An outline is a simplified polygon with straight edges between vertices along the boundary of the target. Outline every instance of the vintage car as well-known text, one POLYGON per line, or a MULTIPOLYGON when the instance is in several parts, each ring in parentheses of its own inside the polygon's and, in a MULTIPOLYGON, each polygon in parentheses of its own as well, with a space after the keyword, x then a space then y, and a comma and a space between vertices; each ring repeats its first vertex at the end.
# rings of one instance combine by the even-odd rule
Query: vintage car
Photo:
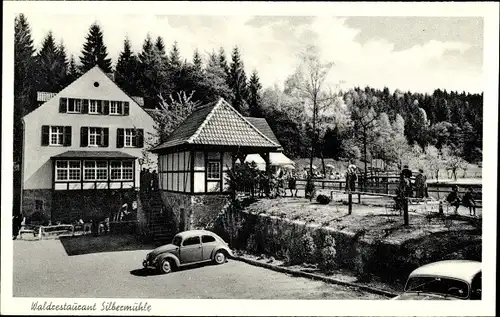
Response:
POLYGON ((171 244, 161 246, 148 253, 146 259, 142 262, 145 269, 155 269, 163 273, 169 273, 176 268, 192 264, 212 261, 216 264, 222 264, 226 262, 228 257, 233 257, 232 252, 226 242, 216 234, 212 232, 204 230, 191 230, 177 233, 173 239, 171 244))
POLYGON ((404 293, 394 298, 395 300, 481 300, 482 273, 481 262, 466 260, 445 260, 424 265, 416 269, 410 274, 406 283, 404 293))

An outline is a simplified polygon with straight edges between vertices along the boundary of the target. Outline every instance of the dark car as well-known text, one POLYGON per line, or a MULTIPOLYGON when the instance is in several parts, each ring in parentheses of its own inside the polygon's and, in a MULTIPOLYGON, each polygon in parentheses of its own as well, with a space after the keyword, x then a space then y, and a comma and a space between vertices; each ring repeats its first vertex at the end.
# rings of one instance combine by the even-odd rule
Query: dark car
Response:
POLYGON ((394 300, 481 300, 481 294, 482 280, 481 262, 466 260, 447 260, 432 263, 419 267, 410 274, 405 286, 405 290, 403 294, 394 298, 394 300))
POLYGON ((222 264, 226 262, 228 257, 233 257, 232 252, 226 242, 216 234, 212 232, 204 230, 192 230, 181 232, 174 236, 172 243, 158 247, 148 254, 146 258, 143 262, 143 266, 148 269, 155 269, 163 273, 170 273, 173 269, 191 264, 207 262, 213 262, 216 264, 222 264))

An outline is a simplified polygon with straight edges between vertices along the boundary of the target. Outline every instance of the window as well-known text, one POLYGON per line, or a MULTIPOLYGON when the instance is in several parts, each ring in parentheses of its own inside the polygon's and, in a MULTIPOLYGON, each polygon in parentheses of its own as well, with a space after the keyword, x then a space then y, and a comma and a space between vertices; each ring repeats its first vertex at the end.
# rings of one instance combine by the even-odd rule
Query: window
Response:
POLYGON ((199 236, 195 236, 197 237, 191 237, 184 240, 183 245, 184 246, 196 245, 200 244, 200 240, 199 236))
POLYGON ((38 212, 44 211, 43 210, 43 200, 37 200, 39 199, 35 200, 35 211, 38 212))
POLYGON ((90 100, 89 103, 89 113, 94 114, 98 113, 97 108, 97 100, 90 100))
POLYGON ((209 243, 214 242, 217 240, 213 237, 208 235, 203 235, 202 238, 202 243, 209 243))
POLYGON ((108 170, 107 165, 107 161, 85 161, 84 164, 84 180, 107 180, 107 176, 108 170))
POLYGON ((111 161, 110 164, 110 179, 113 180, 133 180, 133 175, 134 171, 133 168, 133 162, 131 161, 111 161))
POLYGON ((80 167, 81 167, 80 161, 71 160, 69 161, 56 161, 56 166, 55 164, 56 172, 56 181, 79 181, 81 176, 81 171, 80 167))
POLYGON ((110 114, 121 114, 122 112, 122 102, 118 101, 111 101, 110 104, 110 114))
POLYGON ((125 129, 124 142, 124 146, 127 147, 132 147, 134 143, 136 136, 133 129, 125 129))
POLYGON ((63 145, 64 135, 64 127, 62 126, 51 126, 50 131, 50 145, 63 145))
POLYGON ((209 161, 207 164, 207 180, 220 180, 221 178, 221 171, 220 173, 221 166, 219 161, 209 161))
POLYGON ((70 113, 80 113, 81 111, 81 105, 82 103, 80 99, 74 99, 71 98, 67 99, 67 112, 70 113))
POLYGON ((90 127, 89 130, 89 138, 88 145, 93 146, 97 146, 101 145, 101 130, 100 128, 96 128, 90 127))

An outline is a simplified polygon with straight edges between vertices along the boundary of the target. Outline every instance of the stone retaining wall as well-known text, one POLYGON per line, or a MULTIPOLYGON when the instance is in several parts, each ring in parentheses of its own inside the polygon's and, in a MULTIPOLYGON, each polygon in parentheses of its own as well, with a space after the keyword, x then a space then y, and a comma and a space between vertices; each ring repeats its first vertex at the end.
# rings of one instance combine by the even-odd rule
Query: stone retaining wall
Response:
MULTIPOLYGON (((410 272, 419 266, 427 263, 444 259, 466 259, 481 260, 481 233, 469 231, 449 231, 430 234, 418 239, 402 241, 365 239, 362 231, 357 232, 341 231, 335 229, 301 221, 295 221, 265 214, 252 214, 245 211, 233 211, 231 225, 228 225, 228 217, 219 217, 214 225, 213 230, 220 235, 227 241, 231 241, 231 247, 237 249, 246 249, 250 251, 280 257, 286 256, 287 250, 292 242, 290 237, 303 237, 308 231, 313 238, 317 249, 316 254, 321 251, 326 235, 332 236, 335 241, 335 266, 353 270, 363 277, 375 275, 387 281, 404 281, 410 272)), ((315 263, 321 259, 319 255, 313 257, 310 262, 315 263)))

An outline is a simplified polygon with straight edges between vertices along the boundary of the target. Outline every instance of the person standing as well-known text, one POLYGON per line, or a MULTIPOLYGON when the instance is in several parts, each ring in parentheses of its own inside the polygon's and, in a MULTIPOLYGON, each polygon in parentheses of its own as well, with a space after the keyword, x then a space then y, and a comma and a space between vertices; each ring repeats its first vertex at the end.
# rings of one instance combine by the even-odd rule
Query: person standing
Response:
POLYGON ((425 176, 422 169, 419 169, 419 171, 415 179, 415 197, 418 198, 424 198, 425 196, 425 186, 426 181, 425 176))
POLYGON ((463 198, 463 202, 462 202, 465 207, 469 208, 469 212, 470 216, 476 216, 476 204, 475 200, 473 196, 474 192, 472 187, 469 187, 463 198))
POLYGON ((290 191, 292 197, 297 197, 297 191, 298 191, 296 187, 296 179, 295 172, 291 172, 290 176, 289 177, 288 183, 288 187, 290 191), (293 192, 295 189, 295 195, 293 192))
POLYGON ((357 179, 357 173, 356 175, 357 168, 353 161, 351 160, 349 165, 348 166, 346 174, 346 191, 354 191, 357 179))
POLYGON ((405 196, 408 197, 412 197, 413 195, 413 191, 411 181, 412 173, 408 166, 409 165, 404 165, 403 169, 401 170, 400 177, 405 184, 404 183, 405 192, 405 196))
POLYGON ((458 209, 460 205, 460 199, 458 191, 458 186, 454 185, 452 188, 452 192, 450 192, 446 199, 447 201, 450 205, 455 207, 455 209, 454 213, 456 214, 458 213, 458 209))
POLYGON ((152 179, 151 182, 152 185, 151 186, 152 190, 154 191, 158 190, 159 181, 158 179, 158 175, 156 171, 157 170, 153 170, 153 172, 151 176, 152 179))

